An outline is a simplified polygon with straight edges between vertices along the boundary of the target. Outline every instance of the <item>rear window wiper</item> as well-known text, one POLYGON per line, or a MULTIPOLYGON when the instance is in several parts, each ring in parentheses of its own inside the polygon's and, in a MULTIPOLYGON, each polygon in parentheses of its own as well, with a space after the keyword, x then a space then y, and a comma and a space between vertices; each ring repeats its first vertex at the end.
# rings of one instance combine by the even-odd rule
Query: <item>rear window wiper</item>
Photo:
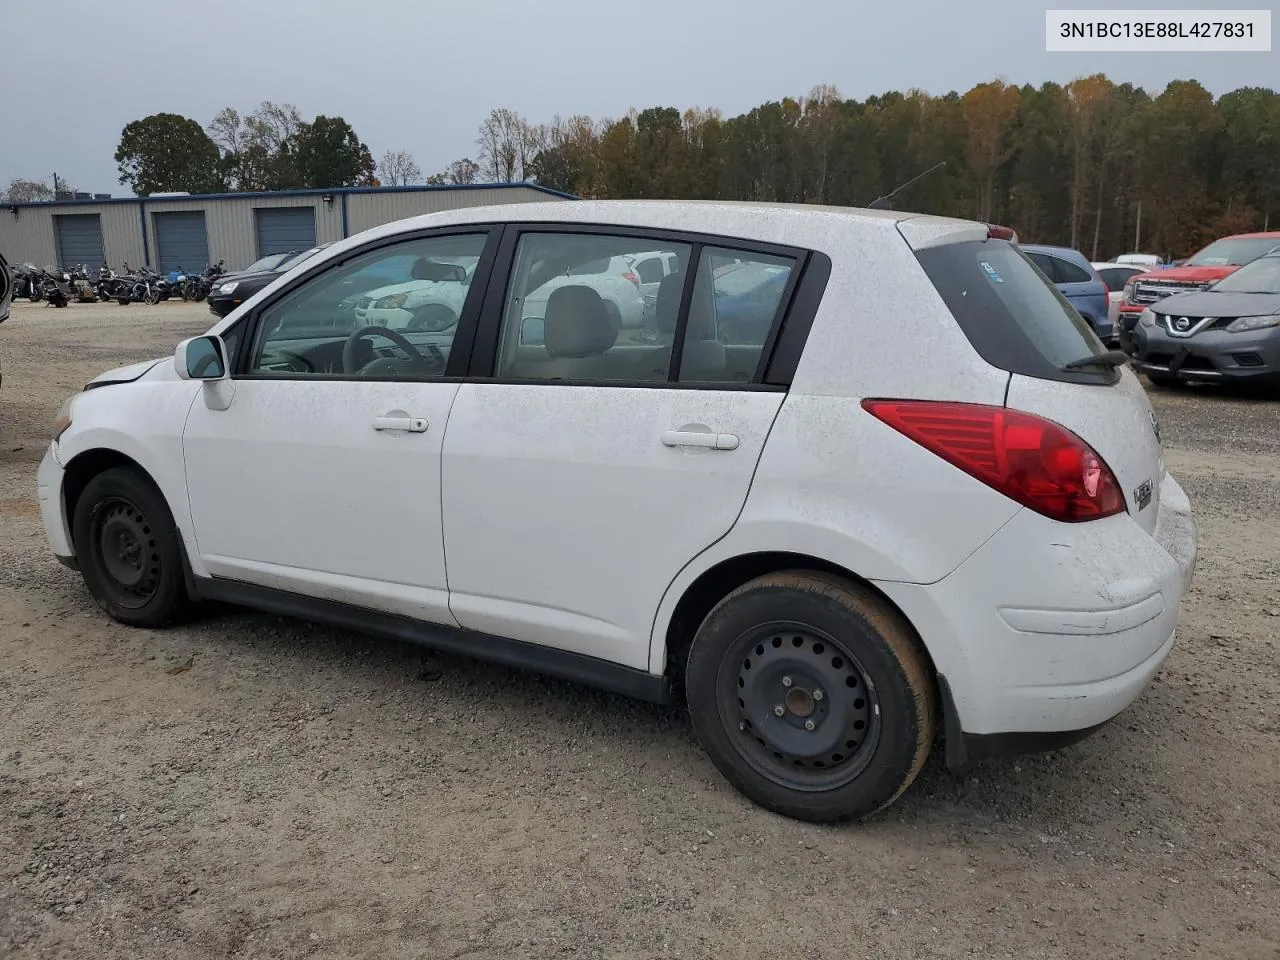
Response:
POLYGON ((1062 369, 1069 371, 1077 370, 1095 366, 1103 366, 1111 368, 1121 367, 1128 363, 1130 358, 1122 351, 1112 350, 1101 354, 1091 355, 1063 364, 1062 369))

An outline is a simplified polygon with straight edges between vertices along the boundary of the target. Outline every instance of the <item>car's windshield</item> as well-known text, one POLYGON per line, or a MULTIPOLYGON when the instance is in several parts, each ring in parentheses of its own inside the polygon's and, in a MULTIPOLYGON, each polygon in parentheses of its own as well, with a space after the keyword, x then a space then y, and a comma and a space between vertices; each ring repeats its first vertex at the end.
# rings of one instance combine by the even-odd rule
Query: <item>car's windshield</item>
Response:
POLYGON ((275 269, 279 272, 284 272, 293 268, 312 256, 324 248, 323 246, 317 246, 294 254, 288 255, 286 259, 279 263, 275 269))
POLYGON ((1214 285, 1213 289, 1218 292, 1231 293, 1280 293, 1280 253, 1261 257, 1245 265, 1214 285))
POLYGON ((245 273, 264 272, 272 270, 277 266, 285 259, 293 255, 292 253, 279 253, 265 256, 247 266, 244 270, 245 273))
POLYGON ((1217 241, 1197 253, 1184 264, 1188 266, 1210 266, 1243 265, 1275 249, 1280 248, 1280 238, 1229 238, 1217 241))

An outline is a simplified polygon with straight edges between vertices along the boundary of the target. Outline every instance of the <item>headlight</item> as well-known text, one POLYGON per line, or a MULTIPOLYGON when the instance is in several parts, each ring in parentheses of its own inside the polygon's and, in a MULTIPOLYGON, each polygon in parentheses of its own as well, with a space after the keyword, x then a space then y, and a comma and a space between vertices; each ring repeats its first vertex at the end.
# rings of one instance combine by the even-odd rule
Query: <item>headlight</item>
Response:
POLYGON ((225 295, 229 295, 234 292, 238 285, 238 281, 226 282, 219 287, 219 293, 225 295))
POLYGON ((406 293, 393 294, 381 298, 376 301, 372 305, 374 309, 392 309, 402 307, 408 298, 406 293))
POLYGON ((1243 332, 1271 328, 1280 326, 1280 315, 1269 315, 1265 316, 1258 316, 1242 317, 1235 320, 1226 327, 1227 332, 1243 332))
POLYGON ((67 398, 63 403, 59 409, 55 420, 52 439, 56 442, 71 425, 72 423, 71 413, 74 396, 67 398))
POLYGON ((1150 328, 1157 326, 1156 316, 1150 308, 1145 308, 1142 312, 1139 318, 1139 322, 1142 326, 1150 328))

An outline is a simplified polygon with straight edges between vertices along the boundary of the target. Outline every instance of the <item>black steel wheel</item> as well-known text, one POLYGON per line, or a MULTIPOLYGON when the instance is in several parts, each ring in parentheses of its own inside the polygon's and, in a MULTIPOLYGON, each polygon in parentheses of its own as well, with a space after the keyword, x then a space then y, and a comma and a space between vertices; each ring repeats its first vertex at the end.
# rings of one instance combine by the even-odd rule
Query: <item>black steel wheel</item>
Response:
POLYGON ((745 631, 723 659, 716 684, 722 723, 738 727, 741 753, 760 773, 781 786, 803 791, 828 790, 857 778, 875 752, 881 723, 875 687, 855 655, 841 642, 824 631, 793 621, 776 621, 745 631))
POLYGON ((136 626, 157 627, 177 619, 187 606, 181 539, 163 496, 148 477, 132 467, 116 467, 91 478, 73 507, 73 540, 82 575, 91 594, 114 619, 136 626))
POLYGON ((145 515, 130 501, 117 497, 109 497, 100 502, 93 520, 91 549, 97 551, 106 575, 106 584, 114 592, 116 602, 131 608, 143 606, 153 598, 160 582, 161 560, 158 540, 145 515))
POLYGON ((695 732, 716 767, 739 791, 764 808, 806 821, 835 822, 868 816, 893 802, 915 780, 927 757, 934 737, 937 694, 930 660, 909 624, 884 598, 867 587, 824 573, 788 570, 760 577, 734 590, 707 615, 692 641, 685 670, 685 691, 695 732))

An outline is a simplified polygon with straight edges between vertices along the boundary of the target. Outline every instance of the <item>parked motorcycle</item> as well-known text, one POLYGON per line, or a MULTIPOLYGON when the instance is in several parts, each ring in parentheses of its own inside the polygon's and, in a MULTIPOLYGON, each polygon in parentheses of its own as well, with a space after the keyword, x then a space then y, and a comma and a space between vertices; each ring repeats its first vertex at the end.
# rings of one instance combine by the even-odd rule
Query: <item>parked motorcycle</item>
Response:
POLYGON ((76 302, 87 303, 96 302, 98 298, 95 286, 95 280, 88 267, 84 263, 74 265, 68 272, 72 289, 76 302))
POLYGON ((13 299, 25 298, 34 303, 43 299, 42 271, 33 264, 28 262, 12 267, 13 281, 13 299))
POLYGON ((58 308, 66 307, 73 297, 73 291, 70 274, 52 266, 47 266, 44 271, 41 283, 44 297, 48 304, 58 308))
POLYGON ((181 293, 184 300, 198 302, 206 298, 225 271, 224 260, 219 260, 216 264, 208 266, 198 276, 188 276, 181 287, 181 293))
POLYGON ((115 298, 116 292, 117 273, 104 263, 99 269, 96 280, 94 282, 94 291, 99 301, 107 302, 115 298))

